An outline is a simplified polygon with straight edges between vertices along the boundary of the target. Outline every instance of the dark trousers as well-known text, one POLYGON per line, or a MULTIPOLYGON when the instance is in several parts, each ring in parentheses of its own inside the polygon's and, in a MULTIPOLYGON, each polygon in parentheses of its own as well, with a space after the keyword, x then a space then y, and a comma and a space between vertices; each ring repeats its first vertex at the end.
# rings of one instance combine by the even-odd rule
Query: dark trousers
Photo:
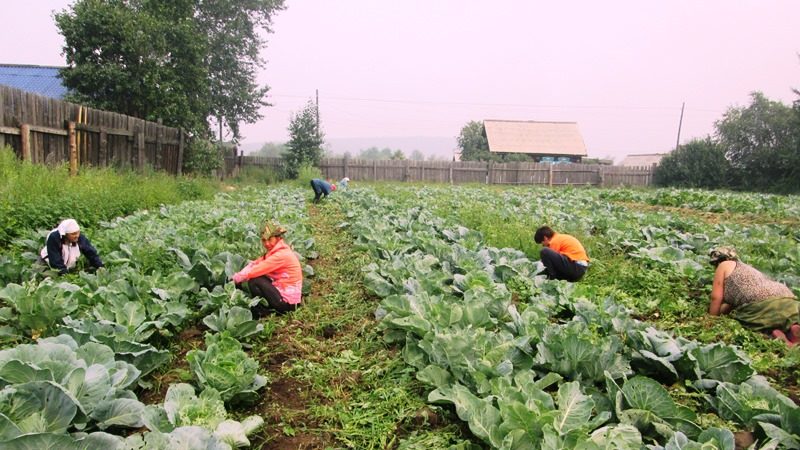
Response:
POLYGON ((565 280, 572 282, 578 281, 583 277, 586 272, 586 267, 578 264, 565 256, 549 248, 544 247, 540 253, 540 258, 545 268, 545 273, 549 279, 565 280))
POLYGON ((272 310, 282 314, 296 309, 296 305, 284 302, 280 293, 273 285, 271 279, 266 276, 260 276, 247 281, 247 290, 242 283, 236 284, 237 288, 247 291, 254 297, 260 297, 265 299, 269 306, 264 305, 260 303, 251 308, 255 319, 267 314, 272 310))
POLYGON ((321 187, 319 187, 312 179, 311 184, 311 186, 314 191, 315 194, 314 203, 318 203, 320 200, 321 196, 323 196, 327 197, 327 193, 325 193, 321 187))

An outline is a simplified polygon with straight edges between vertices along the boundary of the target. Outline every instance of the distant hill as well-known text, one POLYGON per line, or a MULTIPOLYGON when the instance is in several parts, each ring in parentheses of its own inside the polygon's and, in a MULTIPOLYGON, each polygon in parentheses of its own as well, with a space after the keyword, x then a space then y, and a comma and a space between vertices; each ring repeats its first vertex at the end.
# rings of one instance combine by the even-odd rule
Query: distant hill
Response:
MULTIPOLYGON (((401 149, 408 157, 413 150, 418 150, 428 157, 434 156, 438 159, 449 160, 453 158, 453 151, 457 146, 456 137, 422 137, 387 137, 353 138, 327 138, 325 144, 326 149, 332 156, 342 156, 346 151, 355 156, 360 150, 372 147, 382 148, 401 149)), ((239 146, 246 153, 253 153, 257 151, 263 146, 264 142, 246 142, 239 146)))

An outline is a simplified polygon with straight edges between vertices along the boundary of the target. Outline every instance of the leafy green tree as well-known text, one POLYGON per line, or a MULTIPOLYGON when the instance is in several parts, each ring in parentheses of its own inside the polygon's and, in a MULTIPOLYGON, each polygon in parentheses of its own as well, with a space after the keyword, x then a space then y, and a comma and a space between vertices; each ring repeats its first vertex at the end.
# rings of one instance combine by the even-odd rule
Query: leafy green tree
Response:
POLYGON ((726 158, 724 148, 719 145, 710 137, 702 139, 695 139, 672 152, 664 157, 656 168, 654 174, 654 184, 661 186, 670 186, 713 189, 727 187, 730 183, 730 164, 726 158))
POLYGON ((78 0, 72 5, 55 16, 56 23, 65 40, 63 50, 68 67, 61 72, 64 83, 71 91, 71 100, 92 106, 150 120, 162 119, 166 125, 183 127, 196 134, 210 135, 209 117, 224 120, 233 133, 234 141, 239 139, 239 122, 252 123, 260 118, 259 109, 266 104, 264 98, 268 88, 255 84, 256 70, 264 65, 257 53, 265 44, 258 32, 270 32, 271 16, 283 7, 283 0, 217 0, 213 2, 198 0, 78 0))
POLYGON ((263 118, 259 108, 270 105, 266 100, 268 86, 259 86, 256 82, 257 71, 266 64, 259 54, 266 42, 259 33, 272 33, 272 18, 276 12, 284 9, 284 0, 220 0, 210 1, 194 0, 196 21, 206 34, 205 38, 209 51, 205 54, 204 62, 209 72, 208 80, 210 91, 209 99, 211 107, 209 114, 226 123, 237 142, 240 137, 239 123, 253 123, 263 118))
POLYGON ((317 106, 310 100, 303 109, 292 116, 289 127, 290 139, 286 145, 287 151, 283 156, 287 175, 292 178, 297 178, 301 165, 318 165, 323 154, 322 147, 324 140, 323 134, 317 125, 317 106))
POLYGON ((493 159, 489 151, 488 140, 483 122, 477 121, 471 121, 462 128, 457 140, 458 145, 461 150, 461 161, 487 161, 493 159))
POLYGON ((392 160, 404 160, 407 158, 406 157, 403 151, 399 149, 396 149, 392 154, 390 158, 392 160))
POLYGON ((425 160, 425 156, 420 150, 416 149, 414 149, 411 154, 409 158, 411 160, 419 161, 423 161, 425 160))
POLYGON ((273 143, 270 142, 263 144, 261 148, 254 154, 258 156, 271 157, 282 157, 288 150, 286 144, 282 143, 273 143))
POLYGON ((797 105, 794 109, 780 102, 770 100, 758 91, 751 94, 751 104, 746 107, 731 107, 715 125, 717 138, 725 151, 741 187, 748 189, 794 191, 800 190, 800 159, 797 105))

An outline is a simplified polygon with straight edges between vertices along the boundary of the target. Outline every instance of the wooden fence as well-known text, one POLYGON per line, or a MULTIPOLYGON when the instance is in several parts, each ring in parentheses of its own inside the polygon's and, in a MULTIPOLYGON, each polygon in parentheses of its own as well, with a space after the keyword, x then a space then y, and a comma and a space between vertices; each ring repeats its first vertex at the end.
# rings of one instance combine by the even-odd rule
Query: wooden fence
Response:
POLYGON ((21 159, 35 163, 55 164, 69 161, 71 173, 76 173, 80 165, 126 167, 143 169, 148 166, 174 174, 180 174, 182 170, 185 136, 182 130, 124 115, 100 110, 41 96, 6 86, 0 85, 0 146, 9 145, 21 159))
MULTIPOLYGON (((540 185, 647 186, 652 183, 653 167, 632 167, 576 164, 515 163, 427 161, 395 160, 366 160, 335 158, 327 158, 322 160, 319 167, 325 178, 336 180, 347 177, 355 181, 399 181, 412 182, 417 181, 451 183, 472 183, 518 185, 540 185)), ((236 166, 256 166, 277 169, 281 166, 281 160, 277 158, 246 156, 226 158, 226 173, 231 174, 236 166)))

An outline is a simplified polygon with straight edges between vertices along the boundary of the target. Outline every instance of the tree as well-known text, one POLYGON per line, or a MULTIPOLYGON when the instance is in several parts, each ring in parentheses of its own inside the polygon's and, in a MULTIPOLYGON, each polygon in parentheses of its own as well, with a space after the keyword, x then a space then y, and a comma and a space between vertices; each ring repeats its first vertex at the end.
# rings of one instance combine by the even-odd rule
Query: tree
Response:
POLYGON ((751 96, 751 104, 746 107, 731 107, 715 125, 717 138, 723 147, 741 186, 748 189, 773 190, 800 190, 800 159, 797 111, 780 102, 772 101, 759 92, 753 92, 751 96))
POLYGON ((414 149, 411 154, 409 158, 411 160, 419 161, 423 161, 425 160, 425 156, 420 150, 416 149, 414 149))
POLYGON ((264 64, 258 57, 258 50, 265 45, 258 31, 270 32, 271 16, 283 7, 283 0, 219 0, 212 2, 197 0, 80 0, 55 16, 56 23, 65 40, 63 50, 67 64, 61 75, 65 85, 72 91, 69 99, 96 107, 150 120, 162 119, 166 125, 183 127, 197 134, 210 134, 209 120, 211 116, 224 119, 233 133, 234 141, 239 139, 239 123, 259 120, 259 107, 266 105, 264 97, 268 88, 255 84, 255 71, 264 64))
POLYGON ((403 151, 399 149, 396 149, 392 154, 390 158, 392 160, 404 160, 407 158, 406 157, 403 151))
POLYGON ((287 150, 283 156, 288 177, 297 178, 301 165, 318 165, 322 156, 323 136, 317 125, 317 106, 310 100, 303 109, 292 116, 288 130, 290 134, 290 141, 286 144, 287 150))
POLYGON ((268 142, 268 143, 263 144, 261 148, 255 153, 257 156, 272 157, 280 157, 288 151, 286 144, 280 143, 281 144, 268 142))
POLYGON ((259 108, 270 105, 265 98, 269 88, 256 83, 257 70, 264 67, 265 63, 259 56, 259 52, 267 42, 259 36, 259 32, 272 33, 272 16, 284 8, 284 0, 223 0, 207 1, 195 0, 197 21, 205 32, 209 50, 205 56, 205 63, 209 70, 210 108, 209 114, 226 123, 231 131, 235 141, 240 138, 239 123, 253 123, 263 118, 259 108))
POLYGON ((458 145, 461 150, 461 161, 487 161, 492 159, 489 149, 485 128, 483 123, 478 121, 470 121, 462 129, 457 139, 458 145))
POLYGON ((709 136, 704 139, 695 139, 679 148, 662 158, 654 173, 654 184, 661 186, 670 186, 714 189, 730 186, 730 164, 726 158, 724 148, 719 145, 709 136))

